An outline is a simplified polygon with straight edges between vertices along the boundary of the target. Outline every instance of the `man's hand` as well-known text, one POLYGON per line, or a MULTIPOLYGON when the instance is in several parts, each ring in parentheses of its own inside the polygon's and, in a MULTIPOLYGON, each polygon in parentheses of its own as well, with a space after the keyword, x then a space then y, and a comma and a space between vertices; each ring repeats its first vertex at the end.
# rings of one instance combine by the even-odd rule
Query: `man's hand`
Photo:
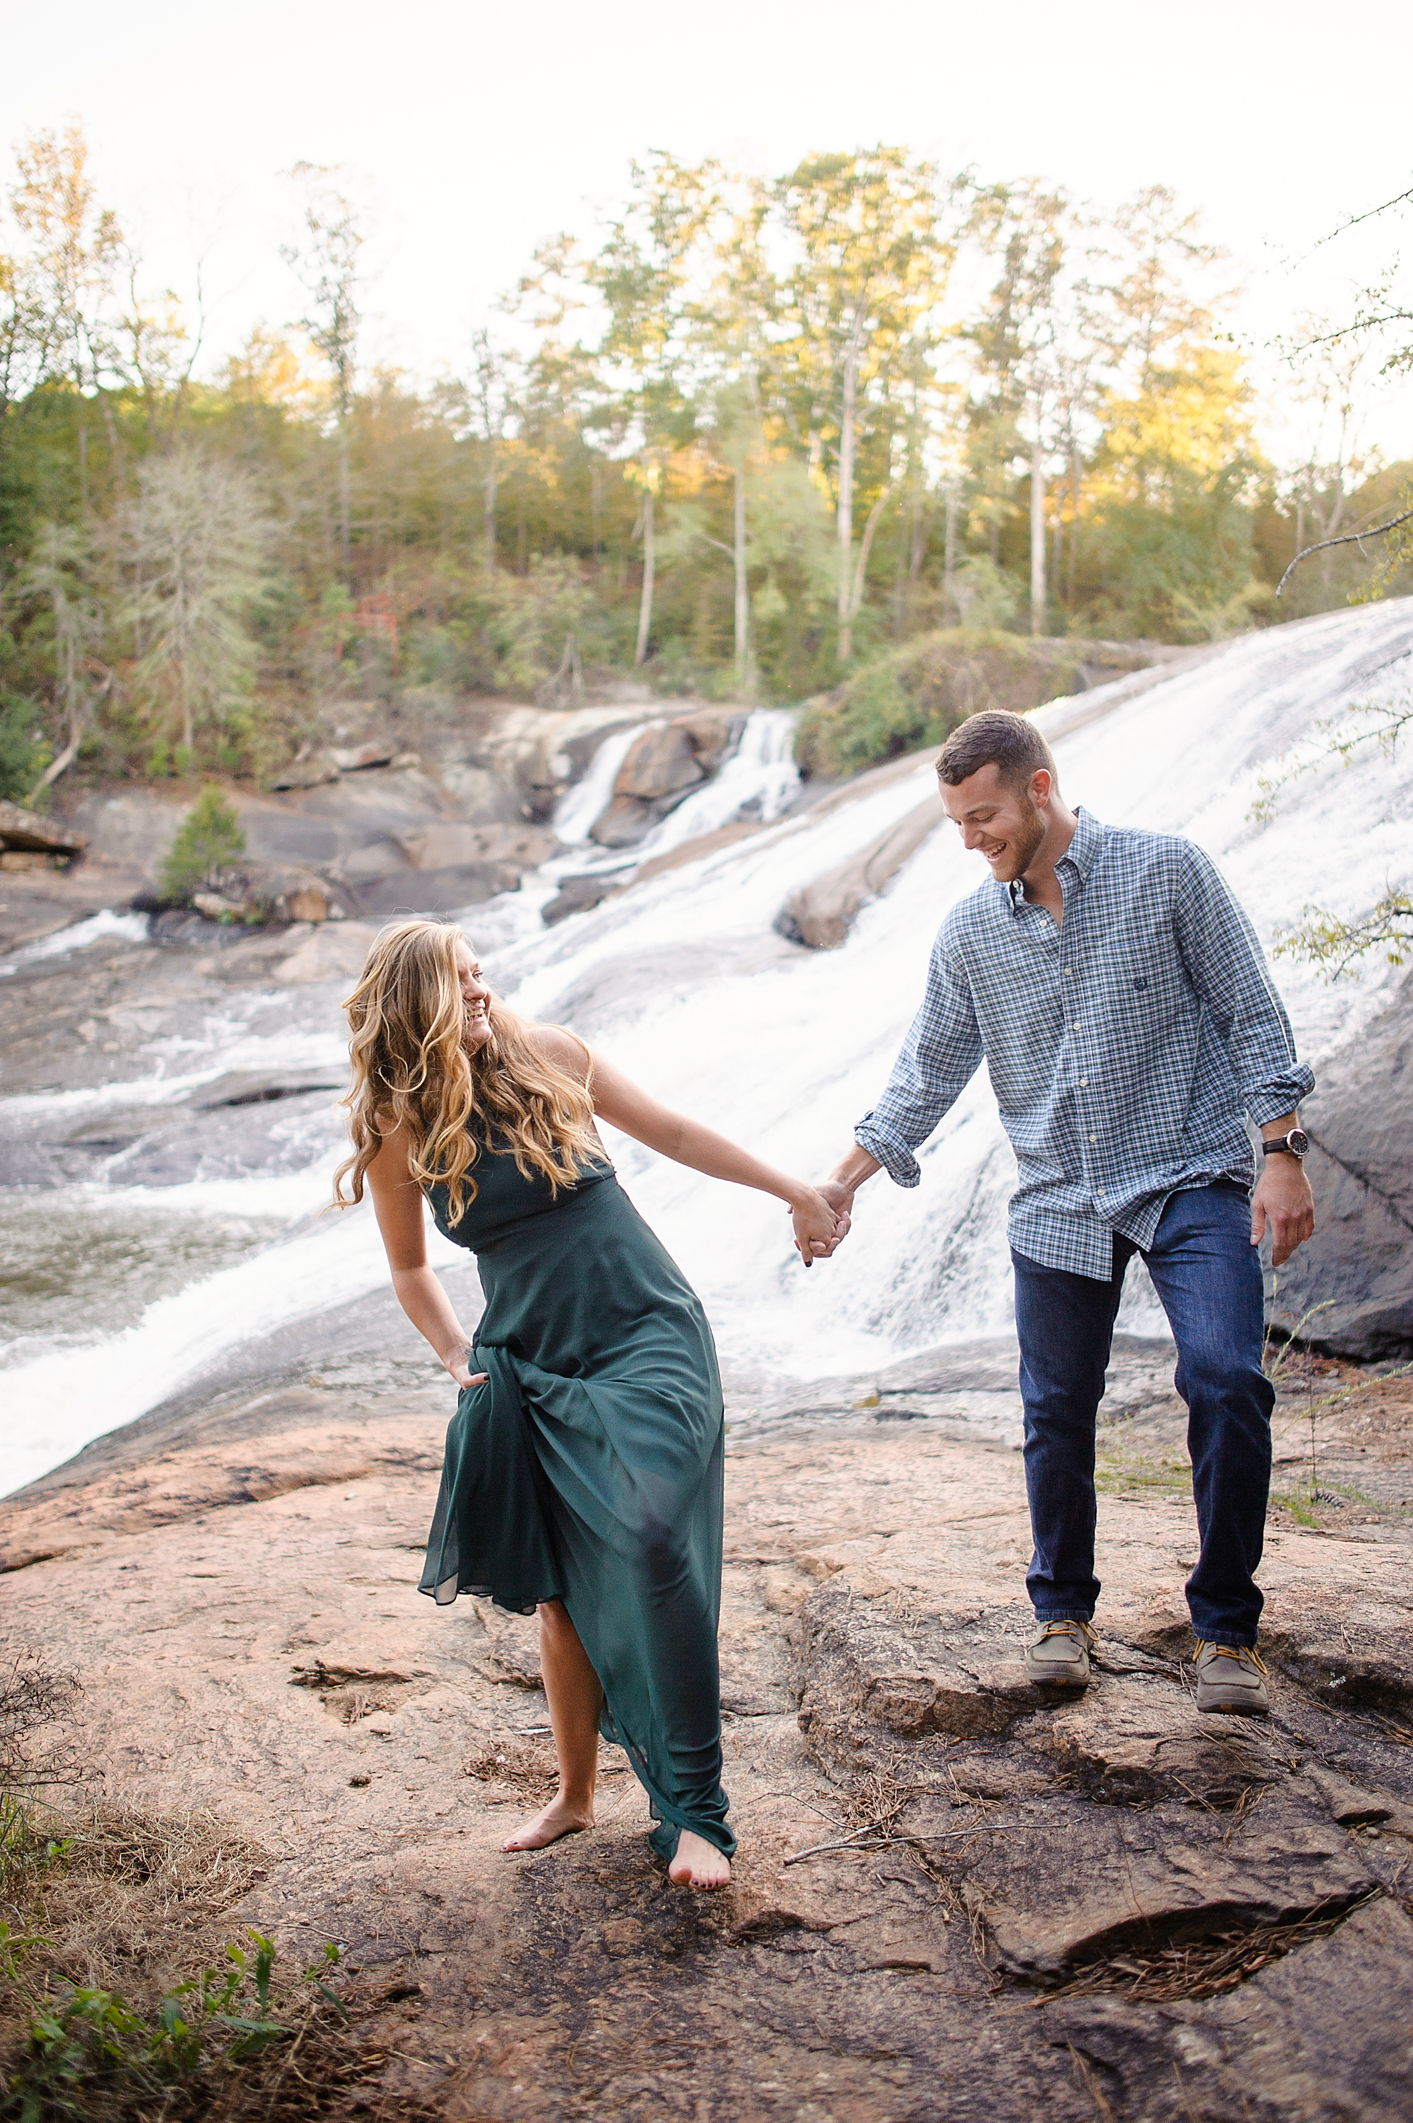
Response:
POLYGON ((830 1249, 831 1254, 849 1233, 851 1226, 851 1215, 855 1190, 837 1181, 829 1180, 820 1183, 817 1190, 835 1213, 837 1221, 834 1239, 830 1249))
POLYGON ((1312 1235, 1315 1227, 1313 1194, 1301 1160, 1279 1152, 1263 1160, 1264 1167, 1252 1199, 1251 1244, 1258 1245, 1269 1227, 1273 1242, 1272 1265, 1279 1268, 1312 1235))

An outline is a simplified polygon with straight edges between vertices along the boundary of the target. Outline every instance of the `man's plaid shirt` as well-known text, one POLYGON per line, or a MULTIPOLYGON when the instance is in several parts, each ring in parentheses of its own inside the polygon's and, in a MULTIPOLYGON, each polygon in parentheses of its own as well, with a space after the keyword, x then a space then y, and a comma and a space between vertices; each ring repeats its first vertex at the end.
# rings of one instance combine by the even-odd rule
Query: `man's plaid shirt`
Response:
POLYGON ((947 915, 932 951, 926 994, 879 1103, 856 1127, 856 1140, 904 1187, 921 1178, 914 1151, 934 1131, 985 1057, 1002 1118, 1017 1156, 1020 1182, 1010 1204, 1009 1235, 1013 1249, 1042 1264, 1105 1281, 1113 1273, 1113 1233, 1149 1247, 1169 1195, 1228 1177, 1250 1187, 1254 1162, 1242 1110, 1258 1125, 1291 1112, 1315 1085, 1311 1069, 1296 1061, 1291 1029, 1249 922, 1211 861, 1186 839, 1103 825, 1081 809, 1072 845, 1056 867, 1065 906, 1061 927, 1022 888, 989 880, 947 915))

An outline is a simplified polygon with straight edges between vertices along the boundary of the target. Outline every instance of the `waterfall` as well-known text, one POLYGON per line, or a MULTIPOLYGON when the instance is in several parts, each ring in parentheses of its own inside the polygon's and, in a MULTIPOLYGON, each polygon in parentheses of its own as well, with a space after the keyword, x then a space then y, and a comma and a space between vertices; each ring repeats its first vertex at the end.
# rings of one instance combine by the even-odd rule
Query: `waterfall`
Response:
POLYGON ((568 848, 588 843, 591 828, 611 800, 614 782, 628 752, 645 730, 661 727, 661 723, 639 723, 609 734, 599 745, 583 778, 568 790, 557 806, 553 820, 553 828, 558 839, 568 848))
MULTIPOLYGON (((745 811, 761 829, 545 930, 536 914, 552 879, 496 901, 472 929, 493 982, 520 1010, 571 1024, 658 1097, 733 1135, 785 1169, 818 1176, 849 1146, 853 1122, 875 1101, 921 995, 930 945, 943 913, 986 874, 943 820, 835 952, 810 953, 776 935, 771 923, 790 891, 864 849, 936 787, 930 757, 850 800, 780 815, 795 793, 786 715, 754 715, 733 760, 666 818, 633 860, 695 838, 745 811)), ((1413 873, 1413 747, 1360 746, 1347 766, 1320 750, 1319 727, 1358 705, 1408 699, 1413 677, 1413 599, 1319 617, 1234 641, 1200 664, 1135 689, 1128 679, 1046 707, 1036 717, 1055 747, 1063 792, 1102 819, 1191 836, 1218 861, 1266 943, 1309 904, 1352 914, 1413 873), (1310 768, 1281 788, 1268 817, 1251 813, 1276 762, 1303 745, 1310 768)), ((703 1179, 618 1138, 610 1144, 628 1191, 701 1291, 732 1374, 803 1378, 869 1370, 926 1347, 1008 1329, 1011 1303, 1004 1217, 1015 1165, 983 1072, 921 1152, 922 1186, 900 1191, 881 1174, 860 1193, 853 1233, 835 1260, 806 1270, 791 1251, 781 1204, 703 1179)), ((19 1483, 210 1370, 233 1346, 382 1286, 386 1272, 370 1209, 317 1220, 338 1146, 330 1114, 303 1170, 303 1213, 266 1249, 157 1300, 134 1324, 78 1347, 11 1347, 4 1384, 14 1417, 0 1484, 19 1483)), ((1330 985, 1297 960, 1275 967, 1304 1055, 1314 1063, 1356 1041, 1398 974, 1375 957, 1358 978, 1330 985)), ((618 732, 562 807, 558 829, 586 834, 627 748, 618 732)), ((337 987, 303 991, 307 1035, 323 1055, 337 1042, 337 987)), ((1120 1324, 1142 1332, 1159 1329, 1150 1289, 1134 1276, 1120 1324)))

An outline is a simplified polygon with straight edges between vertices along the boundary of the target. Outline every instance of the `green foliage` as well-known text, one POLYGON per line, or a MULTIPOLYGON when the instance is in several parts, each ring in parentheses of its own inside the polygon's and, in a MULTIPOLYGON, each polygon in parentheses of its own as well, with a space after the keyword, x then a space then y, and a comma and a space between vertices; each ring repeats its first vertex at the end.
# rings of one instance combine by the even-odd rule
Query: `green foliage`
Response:
POLYGON ((1318 966, 1330 980, 1339 978, 1355 960, 1376 949, 1382 949, 1389 964, 1402 967, 1413 952, 1413 896, 1402 890, 1386 893, 1376 903, 1353 918, 1338 917, 1325 910, 1307 907, 1299 923, 1279 933, 1274 955, 1296 957, 1318 966))
POLYGON ((190 808, 161 867, 160 881, 165 897, 183 903, 217 869, 236 860, 247 844, 236 813, 217 785, 207 783, 190 808))
POLYGON ((805 773, 843 777, 912 749, 940 743, 968 714, 989 706, 1024 711, 1075 690, 1082 647, 1080 643, 1026 640, 1003 633, 957 628, 928 635, 866 668, 858 677, 807 705, 797 734, 796 753, 805 773))
MULTIPOLYGON (((0 2115, 10 2123, 57 2123, 60 2118, 96 2123, 118 2116, 167 2112, 179 2099, 181 2114, 204 2108, 218 2076, 258 2060, 271 2046, 293 2039, 300 2030, 277 2010, 272 1988, 276 1950, 271 1940, 252 1930, 247 1936, 255 1952, 236 1942, 226 1945, 224 1969, 208 1968, 161 1996, 150 2012, 135 2007, 114 1991, 94 1986, 72 1986, 38 1996, 27 1993, 24 1965, 27 1949, 43 1941, 11 1935, 0 1926, 0 1978, 15 1986, 27 2004, 26 2048, 0 2085, 0 2115)), ((322 1978, 338 1966, 341 1950, 329 1941, 319 1962, 304 1971, 304 1981, 346 2024, 347 2012, 322 1978)))
MULTIPOLYGON (((1371 950, 1382 949, 1388 962, 1401 967, 1413 952, 1413 896, 1408 889, 1391 887, 1374 905, 1346 918, 1310 905, 1303 910, 1300 922, 1276 930, 1275 955, 1293 957, 1317 965, 1326 979, 1337 980, 1371 950)), ((1248 816, 1257 822, 1274 817, 1283 789, 1334 759, 1348 766, 1372 743, 1390 758, 1413 717, 1413 696, 1400 702, 1352 704, 1341 718, 1318 723, 1312 741, 1278 761, 1274 770, 1258 781, 1260 793, 1248 816)))
MULTIPOLYGON (((179 317, 119 283, 120 235, 95 193, 78 129, 19 149, 16 257, 0 264, 0 547, 4 557, 0 685, 41 706, 42 745, 65 771, 268 774, 357 704, 392 709, 420 688, 558 699, 636 664, 660 691, 800 701, 879 669, 843 712, 830 770, 941 734, 956 703, 921 704, 903 652, 943 628, 993 635, 1029 623, 1069 633, 1204 641, 1272 618, 1268 592, 1313 522, 1378 522, 1408 475, 1347 452, 1280 480, 1254 448, 1250 388, 1207 283, 1223 264, 1170 191, 1148 188, 1099 227, 1052 185, 951 179, 897 147, 815 155, 775 177, 651 154, 596 232, 543 246, 521 281, 515 352, 478 333, 470 371, 423 390, 359 366, 361 227, 330 171, 300 165, 303 207, 289 259, 305 285, 312 349, 259 330, 208 384, 190 375, 179 317), (73 211, 71 272, 56 271, 52 234, 73 211), (1044 553, 1032 553, 1032 482, 1039 471, 1044 553), (1046 576, 1032 614, 1033 562, 1046 576)), ((1278 616, 1333 607, 1371 579, 1357 546, 1299 570, 1278 616)), ((23 729, 0 731, 0 779, 24 780, 23 729)), ((1413 582, 1413 544, 1390 543, 1388 589, 1413 582)))
POLYGON ((0 798, 21 803, 28 798, 53 755, 52 749, 42 735, 42 711, 36 703, 20 695, 0 693, 0 798))

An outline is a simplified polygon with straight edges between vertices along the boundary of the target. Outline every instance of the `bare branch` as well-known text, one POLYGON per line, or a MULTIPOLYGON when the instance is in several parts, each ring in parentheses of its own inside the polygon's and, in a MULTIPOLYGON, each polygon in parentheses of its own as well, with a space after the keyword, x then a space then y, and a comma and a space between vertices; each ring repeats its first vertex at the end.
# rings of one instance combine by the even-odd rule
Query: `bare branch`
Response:
POLYGON ((1289 577, 1300 561, 1321 550, 1348 543, 1362 543, 1364 539, 1383 535, 1413 519, 1413 509, 1409 509, 1382 525, 1318 542, 1296 554, 1284 572, 1276 589, 1276 597, 1280 596, 1289 577))
POLYGON ((1413 201, 1413 188, 1375 207, 1349 219, 1339 225, 1326 236, 1320 239, 1313 248, 1318 249, 1335 240, 1342 234, 1403 204, 1413 201))

